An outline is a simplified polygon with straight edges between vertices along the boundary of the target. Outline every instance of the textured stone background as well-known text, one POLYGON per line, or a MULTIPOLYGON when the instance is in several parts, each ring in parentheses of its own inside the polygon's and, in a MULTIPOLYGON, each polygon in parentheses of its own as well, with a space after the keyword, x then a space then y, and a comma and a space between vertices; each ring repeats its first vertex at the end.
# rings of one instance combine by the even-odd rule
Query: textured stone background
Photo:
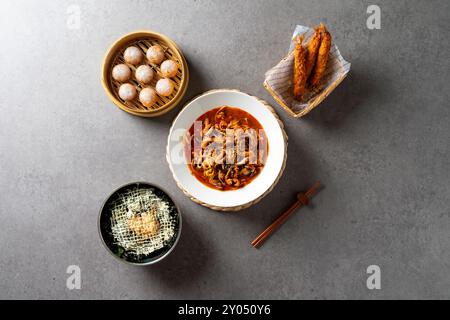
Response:
POLYGON ((309 298, 450 298, 450 186, 450 114, 448 82, 449 76, 449 1, 375 1, 382 8, 382 29, 372 31, 366 28, 366 8, 373 1, 174 1, 3 1, 1 5, 0 34, 2 42, 0 53, 0 242, 0 298, 286 298, 290 299, 309 298), (325 21, 344 57, 353 63, 350 77, 318 108, 303 120, 292 119, 279 107, 275 107, 285 122, 290 141, 287 169, 277 188, 257 206, 237 214, 219 214, 194 204, 177 189, 164 158, 165 143, 171 121, 180 108, 158 119, 138 119, 119 110, 106 98, 100 83, 101 62, 107 48, 122 34, 141 28, 154 29, 170 36, 180 45, 190 63, 191 81, 185 100, 211 88, 236 88, 275 103, 262 87, 264 73, 284 56, 295 24, 314 25, 325 21), (181 205, 185 223, 179 247, 162 264, 142 269, 118 263, 103 248, 97 234, 97 213, 106 195, 115 188, 133 180, 146 180, 164 186, 181 205), (327 186, 314 200, 314 208, 300 211, 258 251, 249 242, 293 200, 295 194, 318 179, 327 186), (366 288, 366 267, 374 263, 382 267, 382 290, 371 291, 366 288), (82 290, 66 289, 66 266, 79 264, 82 274, 82 290), (68 4, 78 4, 81 10, 80 30, 66 28, 68 4))

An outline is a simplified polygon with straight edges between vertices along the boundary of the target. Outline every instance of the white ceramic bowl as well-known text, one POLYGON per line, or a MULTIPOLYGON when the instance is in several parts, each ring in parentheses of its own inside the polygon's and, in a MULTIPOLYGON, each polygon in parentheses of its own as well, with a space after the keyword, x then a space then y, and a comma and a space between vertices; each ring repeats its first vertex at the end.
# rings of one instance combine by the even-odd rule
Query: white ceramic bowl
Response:
POLYGON ((175 119, 169 133, 167 149, 167 160, 175 180, 184 193, 194 201, 215 210, 226 211, 235 211, 249 207, 270 192, 278 181, 285 167, 287 152, 287 137, 284 131, 282 123, 272 108, 262 101, 245 93, 234 90, 214 90, 205 93, 188 103, 175 119), (203 184, 192 175, 186 163, 183 150, 183 137, 192 125, 195 120, 208 111, 223 105, 239 108, 249 113, 258 120, 264 129, 268 139, 269 149, 267 160, 265 166, 259 175, 250 183, 241 189, 229 191, 221 191, 213 189, 203 184))

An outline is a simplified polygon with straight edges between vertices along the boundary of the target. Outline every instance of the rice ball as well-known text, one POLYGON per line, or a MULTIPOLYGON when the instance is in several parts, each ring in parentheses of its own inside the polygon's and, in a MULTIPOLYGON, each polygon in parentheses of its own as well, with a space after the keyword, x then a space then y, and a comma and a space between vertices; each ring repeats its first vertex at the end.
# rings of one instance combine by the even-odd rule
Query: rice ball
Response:
POLYGON ((155 88, 157 93, 162 96, 169 96, 173 93, 174 89, 174 84, 170 79, 164 78, 157 81, 156 88, 155 88))
POLYGON ((124 83, 126 84, 122 84, 119 88, 119 97, 124 100, 127 101, 133 100, 136 97, 137 91, 134 85, 133 85, 129 83, 124 83))
POLYGON ((160 67, 162 75, 165 77, 169 78, 173 77, 177 74, 178 68, 178 64, 173 60, 165 60, 161 65, 160 67))
POLYGON ((129 67, 125 64, 119 64, 114 67, 112 71, 112 76, 115 80, 120 82, 124 82, 129 80, 131 76, 131 71, 129 67))
POLYGON ((152 45, 148 50, 146 54, 148 60, 152 63, 156 64, 160 64, 164 59, 165 53, 164 54, 164 49, 159 45, 152 45))
POLYGON ((154 77, 154 72, 152 68, 150 66, 146 65, 141 65, 136 69, 135 74, 136 79, 141 83, 145 84, 149 84, 152 80, 154 77))
POLYGON ((153 106, 156 102, 158 98, 156 92, 153 88, 147 87, 140 91, 139 98, 140 101, 144 106, 149 107, 153 106))
POLYGON ((135 46, 129 46, 124 52, 124 58, 126 62, 131 64, 135 65, 139 63, 143 60, 143 53, 140 49, 135 46))

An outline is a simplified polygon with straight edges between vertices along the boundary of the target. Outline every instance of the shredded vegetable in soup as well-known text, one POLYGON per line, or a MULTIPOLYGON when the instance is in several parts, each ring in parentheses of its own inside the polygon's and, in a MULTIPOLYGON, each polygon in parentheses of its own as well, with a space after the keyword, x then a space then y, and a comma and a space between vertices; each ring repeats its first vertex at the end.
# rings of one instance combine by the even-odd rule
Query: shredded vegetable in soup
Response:
POLYGON ((211 110, 199 117, 189 129, 185 142, 185 155, 188 161, 188 166, 191 172, 200 182, 214 189, 225 191, 239 189, 249 184, 263 170, 268 152, 268 143, 266 135, 262 126, 253 116, 245 111, 235 107, 223 106, 211 110))

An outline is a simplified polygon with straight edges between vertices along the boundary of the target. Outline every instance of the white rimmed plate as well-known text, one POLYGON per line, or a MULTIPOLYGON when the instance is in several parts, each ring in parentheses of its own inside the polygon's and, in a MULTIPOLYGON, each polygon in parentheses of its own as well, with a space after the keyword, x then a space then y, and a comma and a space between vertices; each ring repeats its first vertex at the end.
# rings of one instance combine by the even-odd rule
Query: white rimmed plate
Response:
POLYGON ((248 207, 256 203, 271 191, 280 178, 285 166, 287 153, 287 137, 282 123, 271 106, 257 98, 236 90, 222 90, 209 91, 195 98, 185 106, 175 119, 169 132, 166 157, 175 180, 182 191, 194 201, 215 210, 224 211, 237 211, 248 207), (266 163, 260 174, 250 183, 241 189, 229 191, 222 191, 213 189, 203 184, 192 175, 186 163, 183 146, 183 138, 195 120, 208 111, 224 105, 239 108, 249 113, 258 120, 263 127, 268 138, 269 150, 266 163))

